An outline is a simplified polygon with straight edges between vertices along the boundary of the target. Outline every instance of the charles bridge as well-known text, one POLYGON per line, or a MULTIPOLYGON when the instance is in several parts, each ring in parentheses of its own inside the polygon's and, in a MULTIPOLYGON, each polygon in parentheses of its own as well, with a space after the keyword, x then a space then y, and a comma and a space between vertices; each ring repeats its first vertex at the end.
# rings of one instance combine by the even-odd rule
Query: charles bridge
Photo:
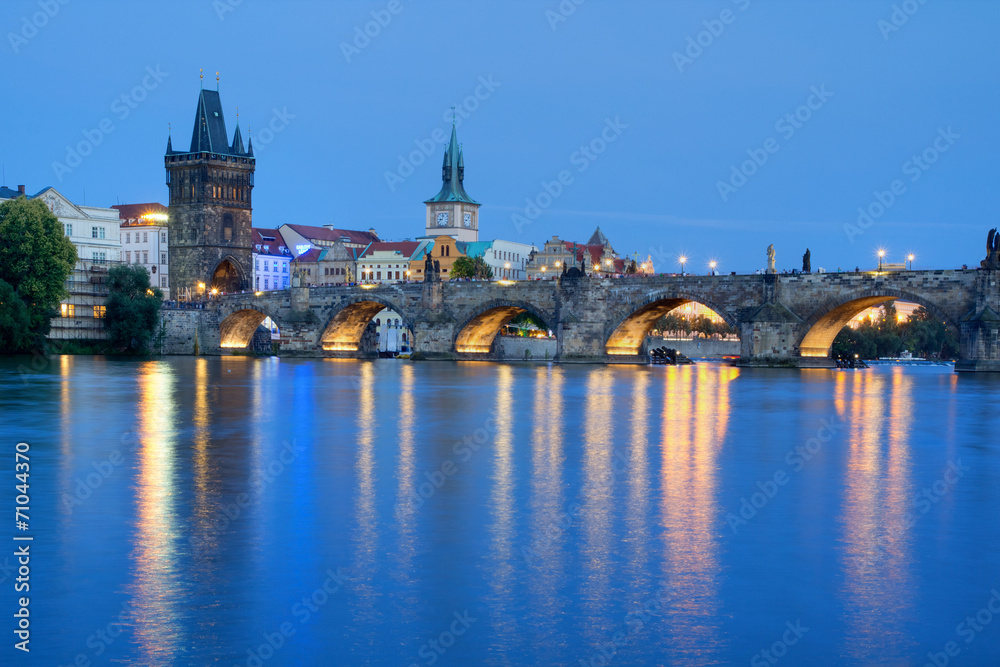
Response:
POLYGON ((164 352, 176 354, 229 354, 247 348, 265 317, 270 317, 280 331, 280 356, 369 357, 375 354, 369 322, 385 307, 397 312, 412 335, 413 359, 496 359, 496 337, 503 325, 519 313, 528 312, 544 321, 556 336, 555 362, 644 362, 643 341, 657 318, 686 303, 699 302, 716 312, 740 334, 740 365, 814 367, 831 367, 830 348, 839 330, 865 308, 896 299, 916 303, 959 333, 961 358, 956 371, 1000 371, 1000 287, 1000 269, 699 276, 634 276, 618 278, 576 275, 541 281, 428 281, 421 283, 327 287, 294 287, 280 291, 227 295, 208 302, 202 310, 164 310, 164 352))

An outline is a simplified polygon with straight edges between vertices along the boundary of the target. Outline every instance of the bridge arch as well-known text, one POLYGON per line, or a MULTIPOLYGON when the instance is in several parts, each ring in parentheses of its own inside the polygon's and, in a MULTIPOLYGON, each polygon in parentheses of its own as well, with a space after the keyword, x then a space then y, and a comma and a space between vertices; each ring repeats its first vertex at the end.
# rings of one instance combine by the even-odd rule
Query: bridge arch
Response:
POLYGON ((498 299, 478 305, 470 316, 465 319, 458 328, 453 345, 455 352, 462 354, 489 354, 498 333, 511 320, 522 313, 527 312, 543 321, 550 330, 555 330, 555 316, 525 301, 498 299))
POLYGON ((329 319, 320 336, 320 345, 324 351, 345 352, 357 352, 361 350, 362 336, 367 326, 378 313, 384 309, 390 309, 399 315, 405 328, 413 332, 413 325, 407 313, 394 303, 377 294, 367 294, 361 296, 353 297, 340 302, 338 309, 329 319))
POLYGON ((869 307, 892 301, 901 301, 914 303, 922 307, 953 329, 958 329, 958 324, 936 304, 919 295, 907 291, 881 287, 842 295, 824 302, 815 308, 805 319, 800 329, 801 335, 797 345, 800 357, 829 357, 833 342, 842 329, 855 317, 869 307))
POLYGON ((605 353, 614 356, 624 356, 639 355, 645 340, 656 321, 671 311, 692 302, 706 306, 718 315, 731 327, 739 332, 739 323, 735 316, 712 300, 692 293, 672 291, 668 292, 660 291, 649 295, 640 300, 628 303, 618 310, 605 329, 605 353))
POLYGON ((219 261, 208 280, 209 289, 217 290, 222 293, 234 293, 246 288, 250 284, 245 269, 239 261, 233 255, 227 255, 219 261))
POLYGON ((259 326, 268 318, 273 322, 278 323, 274 317, 259 306, 249 307, 238 305, 227 315, 221 319, 219 327, 220 335, 220 346, 224 349, 244 349, 248 347, 259 326))

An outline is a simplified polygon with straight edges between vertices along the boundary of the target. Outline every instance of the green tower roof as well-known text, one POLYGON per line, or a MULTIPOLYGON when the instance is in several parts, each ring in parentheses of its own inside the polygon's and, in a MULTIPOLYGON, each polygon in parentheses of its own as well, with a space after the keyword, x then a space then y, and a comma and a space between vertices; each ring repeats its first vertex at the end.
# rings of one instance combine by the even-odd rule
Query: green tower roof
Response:
POLYGON ((462 202, 479 205, 479 203, 471 198, 464 189, 464 158, 462 150, 458 143, 456 126, 453 120, 450 143, 445 152, 442 169, 442 187, 438 194, 423 203, 454 202, 462 202))

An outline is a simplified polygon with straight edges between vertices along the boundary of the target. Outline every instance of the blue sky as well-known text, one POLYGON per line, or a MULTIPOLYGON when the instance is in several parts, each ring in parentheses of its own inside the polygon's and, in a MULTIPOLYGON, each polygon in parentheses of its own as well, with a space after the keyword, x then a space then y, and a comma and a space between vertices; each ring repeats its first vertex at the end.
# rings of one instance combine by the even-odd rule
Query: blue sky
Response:
POLYGON ((620 253, 652 254, 659 270, 674 270, 678 254, 689 256, 688 270, 703 271, 713 257, 722 271, 752 271, 765 265, 767 244, 775 244, 779 268, 797 268, 808 246, 814 270, 873 266, 880 245, 892 261, 915 252, 917 268, 952 268, 983 259, 986 232, 1000 217, 994 190, 1000 141, 1000 2, 896 0, 635 2, 627 0, 463 2, 428 0, 344 2, 7 0, 0 49, 8 84, 0 151, 7 186, 25 183, 31 193, 52 184, 74 201, 97 205, 166 200, 162 156, 171 122, 175 149, 188 147, 202 67, 210 88, 218 69, 230 135, 239 109, 244 138, 249 124, 258 158, 253 223, 266 228, 292 222, 377 230, 384 239, 397 240, 423 233, 424 201, 439 190, 442 146, 432 140, 448 129, 449 108, 458 105, 468 193, 482 203, 480 236, 540 244, 553 235, 583 242, 599 224, 620 253), (67 153, 82 142, 89 154, 76 160, 67 153))

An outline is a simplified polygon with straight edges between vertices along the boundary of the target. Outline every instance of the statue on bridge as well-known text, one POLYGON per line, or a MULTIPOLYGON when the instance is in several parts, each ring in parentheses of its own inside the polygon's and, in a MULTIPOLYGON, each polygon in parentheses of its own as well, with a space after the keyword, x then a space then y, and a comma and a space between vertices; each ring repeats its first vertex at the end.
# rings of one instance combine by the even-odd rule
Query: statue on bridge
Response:
POLYGON ((1000 234, 995 227, 989 231, 987 242, 987 258, 981 262, 981 268, 991 270, 1000 270, 1000 234))
POLYGON ((765 273, 772 274, 776 274, 775 261, 776 254, 774 248, 773 244, 770 244, 767 249, 768 267, 765 273))
POLYGON ((811 254, 809 249, 807 248, 803 256, 802 271, 804 273, 811 273, 811 254))

